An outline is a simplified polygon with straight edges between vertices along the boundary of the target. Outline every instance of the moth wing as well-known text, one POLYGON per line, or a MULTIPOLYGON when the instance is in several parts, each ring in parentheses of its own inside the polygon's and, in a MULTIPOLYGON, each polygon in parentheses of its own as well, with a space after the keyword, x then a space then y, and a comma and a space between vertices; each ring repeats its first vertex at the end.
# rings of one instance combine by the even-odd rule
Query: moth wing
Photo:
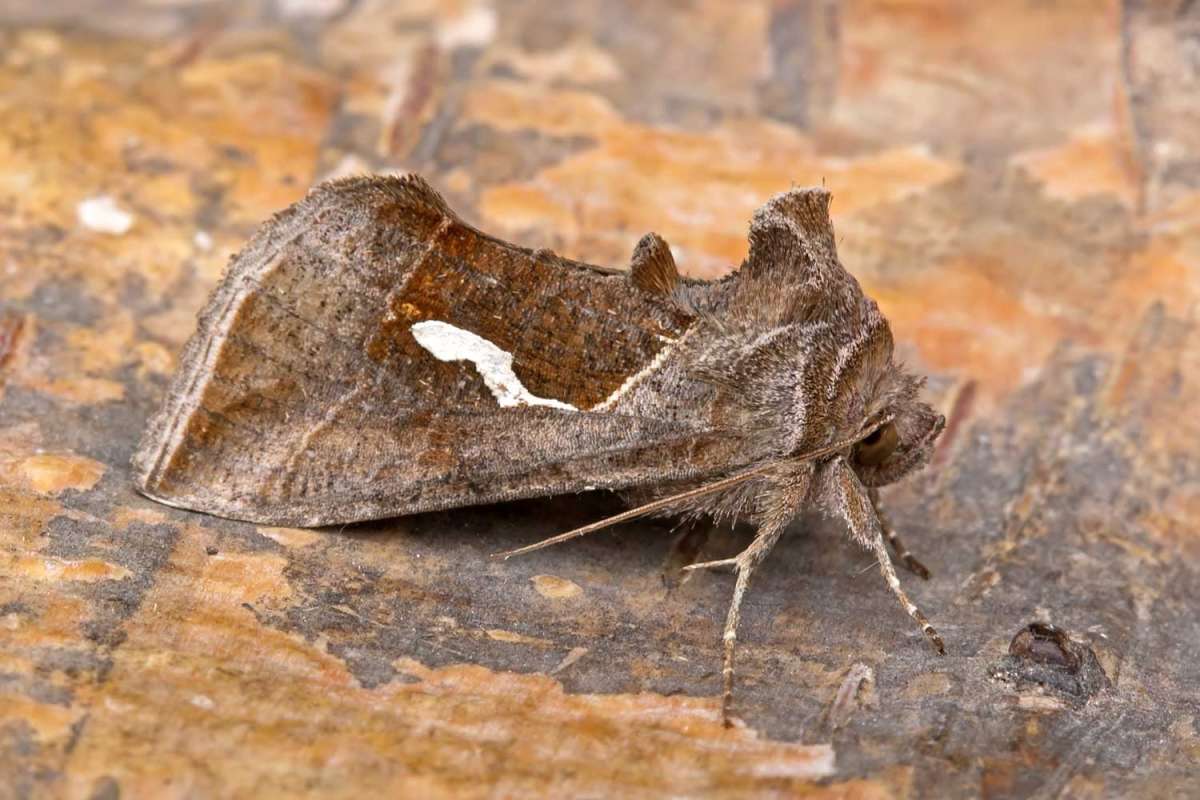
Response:
MULTIPOLYGON (((169 482, 144 487, 145 494, 168 504, 258 523, 309 527, 340 524, 454 507, 596 489, 621 489, 652 481, 684 480, 695 476, 696 451, 713 445, 713 437, 678 429, 657 420, 601 412, 589 415, 545 409, 515 408, 468 414, 411 413, 386 428, 369 408, 345 408, 341 420, 325 426, 298 459, 293 439, 258 438, 258 448, 234 435, 227 436, 229 446, 245 447, 244 459, 218 459, 210 452, 191 472, 176 472, 169 482)), ((279 437, 287 437, 291 430, 281 428, 279 437)))
POLYGON ((411 177, 353 179, 325 185, 263 226, 233 262, 202 315, 160 412, 152 419, 134 458, 135 481, 142 492, 167 504, 255 522, 312 526, 344 523, 469 504, 689 477, 696 449, 716 446, 714 434, 676 422, 599 410, 605 400, 688 328, 692 320, 659 297, 629 289, 627 276, 499 242, 462 223, 424 181, 411 177), (415 339, 413 326, 433 322, 487 345, 509 373, 495 363, 435 354, 415 339), (496 388, 503 381, 522 398, 546 398, 555 407, 501 404, 514 398, 496 388))

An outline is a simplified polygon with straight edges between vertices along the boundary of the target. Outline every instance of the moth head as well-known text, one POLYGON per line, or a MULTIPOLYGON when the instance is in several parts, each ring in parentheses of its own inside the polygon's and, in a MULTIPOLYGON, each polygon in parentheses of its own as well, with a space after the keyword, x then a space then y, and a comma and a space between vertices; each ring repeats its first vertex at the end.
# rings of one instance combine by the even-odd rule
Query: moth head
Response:
POLYGON ((863 435, 850 449, 850 461, 864 486, 880 486, 894 482, 927 463, 932 454, 936 440, 944 427, 945 418, 917 396, 924 381, 906 373, 899 366, 892 366, 882 382, 872 405, 875 409, 861 427, 863 435))

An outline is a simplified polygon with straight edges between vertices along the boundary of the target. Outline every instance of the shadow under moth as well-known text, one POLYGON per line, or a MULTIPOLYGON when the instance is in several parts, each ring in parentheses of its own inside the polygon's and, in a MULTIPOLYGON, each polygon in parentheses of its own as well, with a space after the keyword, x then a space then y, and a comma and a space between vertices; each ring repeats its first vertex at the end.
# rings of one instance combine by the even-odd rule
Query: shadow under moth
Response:
POLYGON ((753 573, 799 511, 816 507, 844 521, 852 539, 873 554, 893 594, 941 653, 942 640, 900 587, 885 541, 910 568, 927 578, 924 568, 908 554, 880 511, 877 490, 925 464, 945 420, 917 398, 922 381, 895 364, 890 325, 838 261, 824 189, 794 189, 771 198, 751 219, 748 257, 736 272, 718 281, 681 278, 665 240, 651 233, 638 242, 628 271, 608 270, 500 241, 466 225, 422 178, 359 177, 326 183, 264 224, 231 264, 200 317, 162 407, 150 422, 133 460, 138 488, 155 501, 225 517, 273 525, 326 526, 462 506, 594 490, 620 491, 634 509, 504 555, 516 555, 643 515, 749 523, 757 530, 751 545, 734 558, 694 564, 687 569, 731 567, 737 578, 724 632, 723 718, 729 721, 738 612, 753 573))

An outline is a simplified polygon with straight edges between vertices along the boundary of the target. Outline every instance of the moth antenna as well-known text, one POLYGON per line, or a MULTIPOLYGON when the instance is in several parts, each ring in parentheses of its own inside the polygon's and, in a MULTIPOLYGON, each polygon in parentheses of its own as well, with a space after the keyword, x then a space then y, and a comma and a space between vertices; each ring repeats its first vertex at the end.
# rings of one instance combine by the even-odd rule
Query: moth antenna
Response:
POLYGON ((517 555, 522 555, 600 530, 625 521, 647 515, 681 501, 719 491, 752 478, 768 470, 775 463, 769 463, 721 480, 654 501, 576 529, 563 533, 523 547, 495 554, 493 556, 504 560, 517 555))
POLYGON ((493 554, 494 558, 505 560, 518 555, 522 555, 586 535, 623 522, 650 514, 685 500, 721 491, 763 474, 783 464, 805 462, 836 452, 855 443, 861 438, 861 434, 803 454, 765 463, 723 479, 642 505, 624 512, 520 548, 493 554))

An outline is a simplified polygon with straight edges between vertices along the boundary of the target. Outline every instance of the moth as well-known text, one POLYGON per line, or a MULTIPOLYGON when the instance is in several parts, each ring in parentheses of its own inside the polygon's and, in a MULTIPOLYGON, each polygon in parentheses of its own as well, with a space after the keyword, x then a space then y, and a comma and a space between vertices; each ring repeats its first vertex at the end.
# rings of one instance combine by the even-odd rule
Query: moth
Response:
POLYGON ((755 570, 799 511, 815 507, 845 521, 851 539, 872 553, 891 591, 940 653, 943 641, 901 588, 885 543, 914 571, 928 577, 880 512, 878 491, 927 462, 945 420, 917 397, 923 382, 895 363, 890 325, 837 258, 826 190, 800 187, 774 196, 752 216, 748 256, 737 271, 717 282, 681 278, 667 242, 651 232, 636 245, 628 271, 606 269, 496 240, 465 223, 422 178, 413 176, 354 178, 325 183, 263 225, 233 261, 200 317, 162 406, 150 422, 132 462, 139 491, 165 504, 251 522, 295 526, 325 526, 498 501, 598 490, 617 491, 638 505, 624 513, 503 555, 516 555, 646 514, 751 524, 757 533, 737 557, 694 564, 688 569, 733 568, 736 580, 724 630, 722 715, 730 720, 735 642, 741 604, 755 570))

